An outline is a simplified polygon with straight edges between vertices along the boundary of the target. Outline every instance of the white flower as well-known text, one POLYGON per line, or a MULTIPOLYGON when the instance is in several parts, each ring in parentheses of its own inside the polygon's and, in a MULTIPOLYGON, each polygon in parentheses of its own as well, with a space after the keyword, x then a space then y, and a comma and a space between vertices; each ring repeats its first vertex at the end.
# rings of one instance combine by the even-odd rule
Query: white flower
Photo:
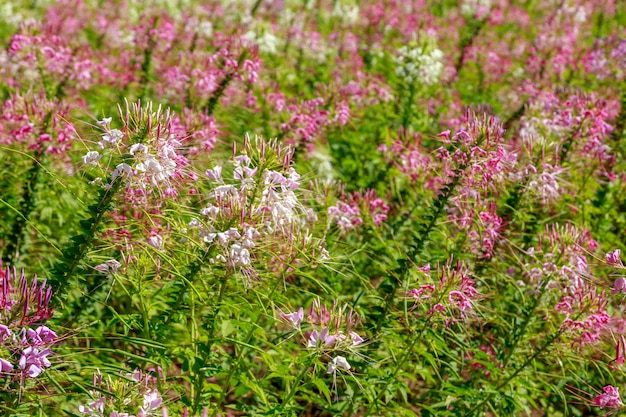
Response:
POLYGON ((135 153, 139 152, 145 154, 147 154, 148 150, 147 146, 137 143, 139 144, 133 144, 130 148, 129 152, 131 155, 135 155, 135 153))
POLYGON ((126 163, 122 163, 118 165, 117 166, 111 175, 112 182, 116 179, 121 176, 128 176, 128 177, 132 176, 133 172, 132 167, 126 163))
POLYGON ((82 160, 84 164, 91 164, 96 165, 102 156, 96 151, 90 151, 84 156, 83 156, 82 160))
POLYGON ((328 369, 327 373, 330 374, 334 374, 339 370, 349 371, 351 369, 351 365, 348 362, 345 357, 341 356, 336 356, 328 365, 328 369))
POLYGON ((233 244, 230 248, 230 254, 229 258, 232 265, 239 266, 245 266, 250 265, 251 261, 250 254, 248 250, 238 244, 233 244))
POLYGON ((249 31, 243 35, 243 39, 251 43, 257 43, 260 53, 273 54, 277 54, 280 43, 281 45, 281 40, 271 33, 266 31, 259 35, 253 31, 249 31))
POLYGON ((419 46, 409 49, 405 45, 398 50, 399 54, 395 60, 396 66, 396 74, 406 82, 411 83, 417 80, 421 81, 424 85, 432 85, 438 81, 444 67, 441 61, 443 57, 443 52, 436 48, 427 46, 423 47, 419 46))
POLYGON ((102 139, 99 143, 99 146, 103 149, 114 145, 121 141, 123 137, 123 133, 118 129, 114 129, 109 131, 102 135, 102 139))
POLYGON ((148 244, 149 244, 157 249, 161 249, 163 245, 163 238, 159 235, 154 235, 147 239, 148 244))
POLYGON ((117 261, 113 259, 109 260, 108 260, 104 263, 95 266, 95 269, 106 273, 116 273, 121 266, 121 264, 117 261))

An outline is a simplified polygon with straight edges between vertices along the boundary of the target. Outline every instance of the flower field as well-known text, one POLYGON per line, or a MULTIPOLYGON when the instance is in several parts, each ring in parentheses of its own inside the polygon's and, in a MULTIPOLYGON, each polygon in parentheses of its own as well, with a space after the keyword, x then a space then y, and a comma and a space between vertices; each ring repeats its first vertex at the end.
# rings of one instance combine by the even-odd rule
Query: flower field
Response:
POLYGON ((189 417, 282 416, 605 416, 626 413, 626 268, 620 253, 626 249, 626 4, 618 0, 410 0, 4 0, 0 10, 0 416, 189 417))

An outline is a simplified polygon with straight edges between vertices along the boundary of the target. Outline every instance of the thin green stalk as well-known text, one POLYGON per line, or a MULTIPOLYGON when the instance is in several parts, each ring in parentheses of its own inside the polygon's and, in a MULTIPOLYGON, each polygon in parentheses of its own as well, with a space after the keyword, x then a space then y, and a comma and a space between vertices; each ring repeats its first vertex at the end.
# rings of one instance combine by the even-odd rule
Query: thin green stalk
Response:
MULTIPOLYGON (((521 372, 537 358, 559 338, 563 331, 561 328, 558 332, 546 340, 546 341, 540 348, 523 363, 509 376, 502 382, 497 385, 494 391, 498 392, 516 377, 521 372)), ((463 416, 467 417, 472 416, 474 412, 475 412, 485 405, 490 400, 494 393, 487 393, 482 401, 478 404, 472 408, 463 416)))
POLYGON ((63 251, 61 259, 57 261, 51 272, 51 277, 54 282, 53 286, 56 290, 54 296, 54 304, 59 302, 71 280, 79 270, 79 266, 82 260, 86 257, 94 242, 98 233, 102 226, 106 214, 112 209, 114 197, 120 189, 124 183, 122 178, 113 179, 110 189, 102 189, 99 193, 99 199, 97 203, 88 207, 91 217, 80 222, 82 233, 73 237, 71 246, 63 251))
MULTIPOLYGON (((230 382, 235 372, 239 370, 239 363, 243 354, 243 347, 241 352, 235 359, 235 363, 231 367, 224 383, 222 393, 211 415, 213 417, 217 414, 221 406, 226 399, 230 382)), ((254 324, 248 332, 244 340, 244 346, 250 344, 257 326, 263 316, 260 313, 254 324)), ((273 295, 283 282, 284 276, 284 270, 281 278, 276 280, 276 283, 267 297, 271 301, 273 295)))
MULTIPOLYGON (((205 111, 208 116, 212 116, 218 104, 226 89, 234 77, 237 71, 231 71, 224 77, 216 89, 208 100, 204 108, 205 111)), ((243 50, 237 60, 238 64, 237 68, 239 68, 243 62, 247 55, 247 51, 243 50)))
MULTIPOLYGON (((210 321, 211 323, 208 334, 208 340, 205 352, 207 356, 210 355, 213 343, 215 342, 215 336, 217 317, 220 311, 226 288, 229 281, 229 277, 232 275, 229 267, 225 275, 219 290, 218 296, 213 308, 213 311, 206 319, 210 321)), ((196 415, 200 406, 202 391, 202 385, 205 379, 201 372, 195 375, 195 380, 196 390, 193 405, 193 415, 196 415)), ((191 313, 192 315, 192 320, 195 320, 195 305, 192 305, 191 313)), ((192 340, 197 341, 197 335, 192 334, 192 340)), ((205 362, 209 361, 209 357, 203 358, 205 362)), ((196 344, 196 357, 197 355, 197 342, 196 344)), ((194 299, 192 294, 192 304, 194 299)))
MULTIPOLYGON (((392 373, 388 378, 389 381, 395 378, 397 374, 409 358, 413 349, 418 341, 422 340, 422 337, 428 326, 434 314, 430 314, 424 322, 418 334, 412 338, 410 343, 405 350, 403 356, 397 363, 396 367, 392 373)), ((374 401, 370 405, 365 414, 367 417, 374 407, 382 397, 390 384, 387 382, 382 390, 380 390, 374 401)), ((452 281, 448 281, 445 287, 441 292, 433 305, 439 304, 442 300, 444 296, 448 291, 452 281)), ((351 408, 354 402, 355 401, 351 401, 351 408)))
MULTIPOLYGON (((7 239, 8 244, 3 257, 3 262, 10 264, 19 256, 23 242, 26 225, 36 204, 36 188, 38 184, 43 167, 43 159, 45 154, 43 146, 36 151, 33 157, 32 165, 26 175, 27 180, 23 190, 22 197, 20 203, 20 215, 16 217, 10 236, 7 239)), ((40 132, 42 134, 46 132, 53 116, 53 111, 51 110, 45 115, 40 132)), ((57 88, 57 94, 59 94, 59 99, 64 94, 57 88)), ((60 85, 65 83, 63 81, 60 85)))
MULTIPOLYGON (((538 349, 511 374, 505 380, 498 384, 494 390, 495 392, 499 391, 514 379, 529 365, 551 346, 564 332, 565 328, 561 326, 558 331, 548 338, 542 346, 538 349)), ((463 417, 470 417, 475 412, 485 405, 495 393, 491 393, 487 393, 482 401, 468 411, 463 417)), ((583 312, 579 312, 574 319, 575 322, 581 316, 583 312)))
POLYGON ((469 36, 464 36, 461 41, 459 47, 460 52, 455 64, 455 68, 457 75, 462 68, 464 63, 464 59, 467 49, 472 46, 472 45, 482 29, 485 25, 487 19, 483 18, 478 22, 472 19, 471 31, 469 36))
POLYGON ((547 283, 548 282, 544 282, 540 287, 540 292, 539 296, 534 298, 531 309, 527 313, 522 326, 518 328, 517 332, 513 336, 513 343, 509 346, 509 350, 508 354, 504 359, 502 363, 504 369, 505 369, 513 355, 522 337, 525 333, 536 309, 539 305, 542 297, 543 297, 547 283))
MULTIPOLYGON (((183 282, 186 286, 179 291, 176 301, 173 306, 168 310, 171 312, 179 311, 187 291, 188 287, 193 285, 193 281, 210 255, 215 247, 214 245, 209 245, 203 252, 199 258, 189 264, 187 268, 187 273, 183 282)), ((166 325, 172 320, 174 315, 166 312, 166 314, 163 320, 164 324, 166 325)))
MULTIPOLYGON (((387 380, 393 380, 409 358, 417 342, 421 340, 424 333, 433 316, 431 313, 425 321, 418 334, 413 337, 412 338, 410 343, 405 350, 403 355, 397 364, 393 372, 388 376, 387 380)), ((374 400, 366 411, 364 415, 369 416, 373 409, 378 403, 382 397, 385 393, 390 382, 387 382, 377 395, 374 400)))
POLYGON ((295 381, 287 395, 282 403, 283 407, 287 406, 295 394, 298 390, 298 386, 304 377, 308 373, 311 363, 314 361, 315 355, 311 355, 311 358, 310 358, 297 376, 295 381))
POLYGON ((375 324, 376 333, 379 333, 383 323, 389 312, 391 301, 395 295, 396 290, 400 284, 405 285, 405 282, 409 276, 412 266, 416 259, 422 252, 426 243, 430 240, 430 236, 438 220, 444 212, 450 199, 459 183, 463 173, 467 169, 467 164, 463 164, 455 169, 453 179, 441 189, 439 195, 435 198, 429 214, 426 218, 427 222, 421 224, 406 252, 406 256, 402 258, 398 261, 398 266, 389 274, 389 278, 379 285, 379 291, 384 292, 382 311, 378 317, 375 324))
POLYGON ((409 90, 408 99, 404 106, 402 119, 403 135, 406 135, 411 117, 412 117, 413 103, 415 97, 416 89, 416 82, 411 82, 409 86, 409 90))
POLYGON ((24 186, 19 211, 20 215, 16 217, 10 234, 7 239, 7 246, 3 258, 4 264, 10 264, 18 258, 24 238, 25 226, 36 204, 36 188, 40 178, 43 150, 36 151, 32 165, 26 175, 27 180, 24 186))
POLYGON ((250 14, 251 17, 254 17, 256 14, 262 2, 262 0, 257 0, 251 9, 250 14))

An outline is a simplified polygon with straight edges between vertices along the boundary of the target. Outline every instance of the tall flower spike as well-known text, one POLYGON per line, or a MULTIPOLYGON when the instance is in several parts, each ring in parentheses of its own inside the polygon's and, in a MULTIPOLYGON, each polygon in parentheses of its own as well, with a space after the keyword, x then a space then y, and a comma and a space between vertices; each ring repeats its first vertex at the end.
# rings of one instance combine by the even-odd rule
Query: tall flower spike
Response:
MULTIPOLYGON (((17 269, 8 267, 4 271, 0 272, 0 319, 3 324, 9 327, 23 326, 43 321, 53 316, 52 310, 49 306, 52 290, 45 280, 40 284, 36 281, 38 276, 34 275, 30 284, 30 286, 23 269, 18 276, 17 269)), ((0 261, 0 268, 3 266, 0 261)))

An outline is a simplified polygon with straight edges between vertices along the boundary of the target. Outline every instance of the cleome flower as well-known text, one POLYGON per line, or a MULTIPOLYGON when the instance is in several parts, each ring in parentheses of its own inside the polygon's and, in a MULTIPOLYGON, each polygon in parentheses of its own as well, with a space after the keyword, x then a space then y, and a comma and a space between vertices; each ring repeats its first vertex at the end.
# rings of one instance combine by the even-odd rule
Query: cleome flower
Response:
POLYGON ((243 152, 235 156, 230 166, 216 166, 205 171, 211 187, 207 195, 207 205, 199 211, 199 215, 187 224, 187 233, 212 248, 210 262, 240 269, 250 275, 254 275, 255 257, 264 255, 264 248, 272 246, 272 259, 282 259, 283 255, 293 253, 295 244, 319 245, 318 241, 309 235, 309 228, 316 219, 314 212, 301 202, 300 176, 290 165, 291 150, 287 148, 282 149, 275 144, 269 144, 258 139, 252 145, 246 138, 246 146, 243 152))
POLYGON ((58 340, 57 334, 45 325, 33 326, 53 316, 53 312, 49 306, 51 294, 51 287, 46 285, 45 281, 39 284, 35 275, 30 282, 26 278, 23 269, 19 275, 15 269, 8 268, 4 271, 0 270, 0 343, 0 378, 13 380, 22 386, 25 380, 39 377, 51 364, 49 358, 52 354, 51 348, 58 340))

